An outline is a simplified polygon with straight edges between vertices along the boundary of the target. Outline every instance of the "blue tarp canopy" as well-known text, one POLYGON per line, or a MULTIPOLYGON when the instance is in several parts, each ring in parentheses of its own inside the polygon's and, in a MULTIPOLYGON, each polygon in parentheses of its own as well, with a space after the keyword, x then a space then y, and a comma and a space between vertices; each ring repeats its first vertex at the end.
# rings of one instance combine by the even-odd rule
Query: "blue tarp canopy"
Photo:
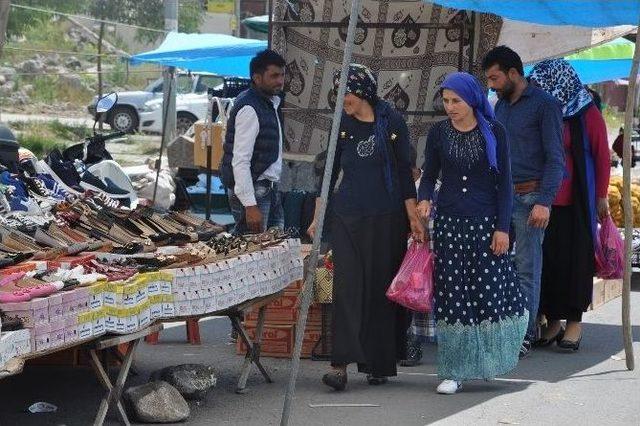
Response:
POLYGON ((130 62, 134 65, 145 63, 151 63, 164 66, 171 66, 192 71, 198 71, 242 77, 249 77, 249 63, 252 57, 259 51, 267 48, 267 41, 263 40, 244 39, 222 34, 190 34, 171 32, 157 49, 130 57, 130 62))
MULTIPOLYGON (((634 47, 634 43, 623 38, 619 38, 598 46, 586 49, 574 54, 565 57, 577 72, 581 80, 585 84, 590 84, 614 80, 622 78, 628 78, 631 69, 634 47)), ((532 66, 525 67, 525 74, 529 74, 532 66)))
POLYGON ((495 14, 509 19, 547 25, 570 25, 590 27, 604 27, 620 25, 638 25, 640 14, 640 0, 634 0, 431 0, 429 1, 446 7, 495 14))

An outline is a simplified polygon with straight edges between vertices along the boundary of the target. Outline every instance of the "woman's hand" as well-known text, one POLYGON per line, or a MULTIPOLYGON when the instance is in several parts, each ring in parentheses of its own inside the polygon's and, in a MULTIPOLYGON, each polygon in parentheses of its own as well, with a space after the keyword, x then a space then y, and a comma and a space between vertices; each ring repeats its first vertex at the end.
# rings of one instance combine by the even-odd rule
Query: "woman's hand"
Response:
POLYGON ((499 256, 506 254, 509 248, 509 234, 505 232, 499 231, 495 231, 493 235, 492 243, 490 247, 494 254, 494 255, 499 256))
POLYGON ((601 221, 610 215, 608 198, 598 198, 597 205, 598 218, 601 221))
POLYGON ((431 209, 431 203, 428 201, 424 200, 424 201, 419 202, 417 206, 417 210, 418 218, 423 221, 424 224, 428 223, 430 213, 431 209))
POLYGON ((413 240, 417 242, 422 243, 426 241, 426 234, 424 224, 417 218, 411 218, 410 221, 411 236, 413 240))

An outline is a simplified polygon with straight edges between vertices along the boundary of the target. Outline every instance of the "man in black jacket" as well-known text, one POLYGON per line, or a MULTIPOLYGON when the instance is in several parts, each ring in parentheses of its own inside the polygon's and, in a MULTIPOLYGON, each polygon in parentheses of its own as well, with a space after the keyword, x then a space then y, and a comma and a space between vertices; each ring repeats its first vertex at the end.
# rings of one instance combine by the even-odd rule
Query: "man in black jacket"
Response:
POLYGON ((252 86, 237 97, 228 119, 221 168, 222 179, 228 191, 230 205, 236 225, 234 232, 238 234, 263 232, 269 227, 283 227, 284 219, 278 187, 282 168, 283 127, 280 107, 284 85, 285 61, 279 54, 269 49, 258 53, 251 61, 250 66, 252 86))

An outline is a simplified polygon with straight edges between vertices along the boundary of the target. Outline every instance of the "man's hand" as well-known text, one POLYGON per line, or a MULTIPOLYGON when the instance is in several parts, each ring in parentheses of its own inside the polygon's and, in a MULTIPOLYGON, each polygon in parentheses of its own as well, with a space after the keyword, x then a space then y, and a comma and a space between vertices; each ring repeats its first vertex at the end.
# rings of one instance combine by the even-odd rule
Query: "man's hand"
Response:
POLYGON ((509 234, 505 232, 499 231, 495 231, 493 235, 492 243, 490 247, 494 254, 494 255, 499 256, 506 254, 509 248, 509 234))
POLYGON ((263 219, 262 214, 257 206, 245 206, 245 217, 248 228, 250 232, 255 233, 261 233, 263 230, 263 219))
POLYGON ((528 222, 529 226, 537 228, 546 228, 549 222, 550 214, 550 210, 548 207, 540 205, 534 205, 529 217, 528 222))

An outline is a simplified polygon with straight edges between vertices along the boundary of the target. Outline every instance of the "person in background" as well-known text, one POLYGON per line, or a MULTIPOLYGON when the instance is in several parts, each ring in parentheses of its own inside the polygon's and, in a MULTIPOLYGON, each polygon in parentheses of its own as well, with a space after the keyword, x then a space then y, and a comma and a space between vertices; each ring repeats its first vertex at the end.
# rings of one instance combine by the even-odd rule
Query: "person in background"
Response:
MULTIPOLYGON (((619 158, 620 158, 621 162, 624 162, 623 142, 624 136, 624 128, 620 127, 618 136, 616 138, 612 146, 612 149, 619 158)), ((631 167, 634 168, 636 164, 635 147, 631 144, 631 149, 632 153, 631 158, 631 167)))
POLYGON ((493 378, 511 371, 517 365, 519 351, 528 323, 528 313, 509 250, 509 234, 513 196, 508 139, 504 127, 496 121, 485 91, 476 78, 469 74, 460 72, 448 75, 440 87, 445 109, 449 119, 435 124, 428 133, 422 177, 419 189, 418 215, 425 221, 429 219, 437 179, 441 180, 434 230, 435 271, 434 280, 436 334, 438 349, 438 376, 444 381, 436 388, 439 394, 455 394, 465 380, 493 378))
POLYGON ((250 63, 251 87, 239 94, 229 115, 220 169, 222 181, 227 189, 230 207, 235 223, 234 233, 239 234, 264 232, 268 227, 284 228, 284 216, 281 198, 278 188, 282 167, 283 129, 281 107, 284 84, 285 62, 281 56, 272 50, 265 50, 256 54, 250 63))
POLYGON ((541 338, 535 344, 539 346, 548 346, 556 341, 560 348, 578 351, 582 336, 581 325, 582 313, 586 311, 592 300, 597 222, 609 216, 608 191, 610 172, 610 158, 605 121, 588 91, 584 89, 574 68, 564 59, 543 60, 534 66, 529 77, 530 82, 554 96, 562 105, 564 124, 563 139, 566 162, 565 177, 555 198, 544 242, 540 311, 547 319, 547 325, 541 338), (566 320, 566 329, 562 328, 561 320, 566 320))
POLYGON ((542 245, 545 229, 548 224, 551 206, 564 175, 564 151, 562 147, 562 113, 560 103, 548 93, 528 83, 524 76, 522 61, 516 52, 505 46, 498 46, 487 53, 482 64, 489 87, 495 91, 499 99, 495 107, 496 119, 505 127, 509 138, 514 189, 512 224, 515 237, 515 258, 521 289, 528 301, 529 326, 521 347, 520 357, 524 358, 529 354, 533 340, 537 340, 537 315, 540 293, 540 283, 542 268, 542 245))
MULTIPOLYGON (((408 317, 406 310, 386 297, 386 291, 397 273, 407 250, 407 240, 409 233, 416 241, 424 241, 424 228, 417 216, 415 186, 412 175, 408 129, 401 115, 388 103, 378 97, 376 79, 368 68, 359 64, 351 64, 348 71, 347 88, 330 183, 332 214, 331 219, 331 245, 333 252, 334 269, 332 315, 332 343, 331 370, 321 378, 324 384, 336 390, 344 390, 347 384, 347 365, 357 362, 359 372, 366 373, 369 385, 386 384, 388 377, 397 375, 397 361, 406 358, 406 336, 408 317), (333 194, 340 171, 343 175, 340 184, 333 194)), ((315 219, 307 232, 312 236, 317 232, 315 219)), ((338 88, 340 71, 334 75, 334 91, 338 88)))
MULTIPOLYGON (((411 367, 420 365, 423 354, 422 347, 423 343, 431 343, 435 342, 435 325, 432 313, 411 312, 411 323, 407 335, 407 355, 406 359, 400 361, 400 366, 411 367)), ((414 165, 412 169, 412 175, 416 185, 416 190, 418 189, 422 173, 421 169, 416 166, 417 162, 417 153, 415 148, 411 145, 411 163, 414 165)), ((430 238, 427 238, 429 230, 433 224, 429 223, 426 228, 425 237, 425 244, 431 244, 430 238)))
POLYGON ((593 103, 600 112, 602 112, 602 101, 601 97, 598 92, 586 85, 584 85, 584 87, 591 96, 593 100, 593 103))

